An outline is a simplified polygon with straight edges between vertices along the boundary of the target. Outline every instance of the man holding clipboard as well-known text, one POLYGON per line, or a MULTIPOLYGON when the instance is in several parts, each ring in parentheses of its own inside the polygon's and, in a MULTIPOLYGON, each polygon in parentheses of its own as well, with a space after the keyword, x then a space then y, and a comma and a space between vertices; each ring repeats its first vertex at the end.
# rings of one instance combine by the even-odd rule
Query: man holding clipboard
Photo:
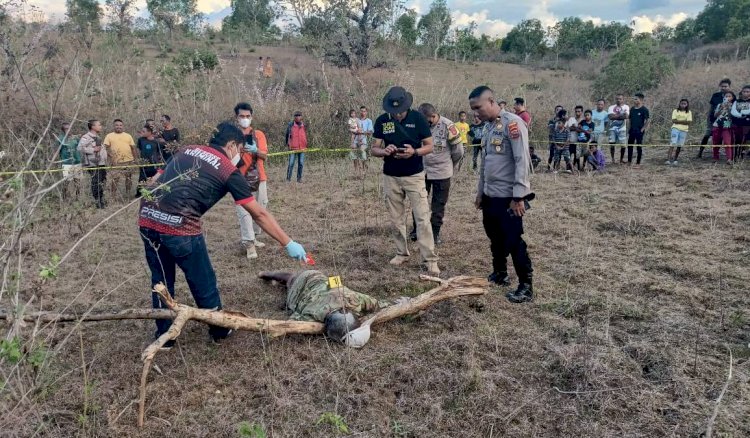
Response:
POLYGON ((416 223, 417 241, 423 263, 430 274, 437 275, 441 272, 438 267, 430 221, 430 209, 427 201, 428 197, 424 183, 425 177, 422 157, 434 151, 430 128, 425 118, 419 112, 412 110, 413 96, 403 88, 397 86, 391 88, 383 99, 383 108, 385 113, 377 118, 374 125, 372 156, 383 158, 384 188, 389 215, 398 232, 396 239, 397 254, 389 263, 393 265, 401 265, 408 261, 409 255, 407 240, 407 224, 409 219, 406 207, 407 197, 411 205, 416 223))

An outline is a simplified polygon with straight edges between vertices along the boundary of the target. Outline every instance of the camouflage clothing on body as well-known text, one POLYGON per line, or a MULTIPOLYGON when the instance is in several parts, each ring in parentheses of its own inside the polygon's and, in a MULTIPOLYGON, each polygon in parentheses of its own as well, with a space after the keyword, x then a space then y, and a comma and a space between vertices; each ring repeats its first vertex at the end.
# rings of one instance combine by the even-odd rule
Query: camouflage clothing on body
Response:
POLYGON ((287 294, 286 307, 292 313, 290 319, 294 320, 323 322, 328 314, 343 308, 359 316, 385 307, 389 304, 367 295, 353 291, 345 287, 329 289, 328 284, 328 277, 319 271, 307 270, 295 275, 290 281, 287 287, 287 294))
POLYGON ((460 134, 454 123, 445 117, 441 116, 438 123, 431 127, 434 148, 432 153, 424 156, 423 161, 427 180, 439 180, 451 178, 454 173, 454 167, 460 160, 463 156, 464 150, 460 134))

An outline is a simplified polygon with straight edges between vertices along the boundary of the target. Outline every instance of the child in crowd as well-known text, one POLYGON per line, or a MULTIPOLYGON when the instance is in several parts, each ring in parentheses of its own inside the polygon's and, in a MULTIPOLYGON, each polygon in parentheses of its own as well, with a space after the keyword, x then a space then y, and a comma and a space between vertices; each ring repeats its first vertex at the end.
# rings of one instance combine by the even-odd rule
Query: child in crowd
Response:
POLYGON ((350 154, 350 158, 352 159, 355 171, 363 169, 363 162, 366 158, 365 145, 365 140, 361 130, 355 109, 351 109, 349 112, 349 118, 347 122, 347 126, 351 136, 351 141, 350 145, 351 149, 350 154))
POLYGON ((595 123, 592 119, 592 111, 587 109, 584 113, 584 119, 578 123, 577 132, 578 154, 576 162, 577 168, 580 170, 584 170, 589 152, 588 144, 592 138, 592 134, 595 128, 595 123))
POLYGON ((353 108, 349 112, 349 118, 347 122, 347 126, 351 136, 351 147, 354 148, 358 145, 359 137, 359 124, 356 116, 356 112, 353 108))
POLYGON ((569 131, 569 150, 570 154, 573 158, 574 162, 578 163, 577 157, 578 155, 578 131, 579 125, 583 120, 583 108, 580 104, 574 107, 574 116, 567 119, 565 126, 569 131))
POLYGON ((588 145, 588 153, 586 157, 586 164, 590 165, 593 171, 599 173, 603 173, 605 170, 606 162, 605 155, 598 147, 597 143, 593 142, 588 145))
MULTIPOLYGON (((689 104, 688 100, 683 98, 679 101, 678 106, 672 113, 672 120, 673 124, 671 130, 670 146, 666 165, 678 165, 678 157, 682 147, 686 141, 689 128, 692 122, 692 114, 689 108, 689 104)), ((727 108, 731 109, 731 105, 727 108)))
POLYGON ((722 103, 717 105, 714 109, 714 114, 715 120, 712 126, 712 133, 713 153, 713 161, 718 162, 720 158, 718 145, 724 145, 727 160, 727 164, 732 164, 734 157, 734 135, 735 127, 731 112, 732 107, 736 99, 736 95, 733 92, 729 91, 724 94, 724 99, 722 103))
POLYGON ((530 154, 532 165, 532 169, 536 169, 536 168, 541 161, 541 158, 536 155, 534 146, 530 146, 529 151, 530 149, 530 154))
POLYGON ((470 126, 467 122, 467 113, 464 111, 459 111, 459 121, 454 124, 460 134, 461 140, 464 146, 468 145, 468 135, 470 130, 470 126))
POLYGON ((566 164, 566 173, 572 173, 572 167, 570 155, 570 151, 568 147, 570 132, 566 126, 564 116, 557 121, 553 139, 555 147, 555 152, 553 164, 553 169, 554 173, 558 173, 561 158, 565 160, 566 164))
POLYGON ((744 154, 744 147, 750 140, 750 85, 746 85, 742 87, 740 95, 736 98, 732 106, 732 110, 733 124, 735 128, 735 141, 738 145, 735 151, 735 157, 738 158, 744 154))

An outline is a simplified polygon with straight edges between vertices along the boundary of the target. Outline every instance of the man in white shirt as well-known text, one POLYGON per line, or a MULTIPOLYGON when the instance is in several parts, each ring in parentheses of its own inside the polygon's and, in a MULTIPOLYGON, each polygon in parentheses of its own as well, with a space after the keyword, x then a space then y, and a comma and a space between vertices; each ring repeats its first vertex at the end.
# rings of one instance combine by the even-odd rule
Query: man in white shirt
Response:
POLYGON ((612 162, 615 163, 615 145, 618 144, 622 145, 620 149, 620 163, 624 163, 625 146, 627 143, 627 120, 629 117, 630 108, 625 102, 623 93, 616 94, 615 104, 610 106, 608 110, 609 126, 609 139, 612 162))
POLYGON ((605 142, 605 138, 606 130, 609 124, 608 112, 606 108, 606 103, 604 99, 600 99, 596 102, 596 106, 592 113, 592 119, 595 125, 591 140, 601 145, 605 142))

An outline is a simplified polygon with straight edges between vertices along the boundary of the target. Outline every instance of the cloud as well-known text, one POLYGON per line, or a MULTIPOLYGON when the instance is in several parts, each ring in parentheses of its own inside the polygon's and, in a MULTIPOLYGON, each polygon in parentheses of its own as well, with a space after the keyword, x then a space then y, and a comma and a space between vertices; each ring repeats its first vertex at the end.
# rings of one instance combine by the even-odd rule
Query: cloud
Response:
POLYGON ((599 17, 589 16, 581 16, 580 19, 584 21, 591 21, 596 26, 600 26, 608 22, 599 17))
POLYGON ((451 13, 452 23, 452 27, 466 27, 474 21, 477 25, 476 35, 486 34, 493 37, 503 37, 512 29, 513 25, 502 20, 498 19, 492 19, 488 18, 488 10, 483 10, 472 14, 468 14, 460 11, 455 11, 451 13))
POLYGON ((219 11, 226 8, 231 4, 230 0, 197 0, 197 8, 200 12, 205 13, 210 13, 219 11))
POLYGON ((677 12, 668 17, 664 17, 661 15, 657 15, 652 18, 646 15, 636 16, 632 17, 631 25, 636 33, 641 33, 645 32, 650 33, 658 24, 663 23, 671 27, 675 27, 675 26, 689 17, 689 15, 683 12, 677 12))
POLYGON ((535 6, 531 8, 527 14, 526 19, 538 19, 541 23, 544 28, 554 26, 558 21, 554 14, 549 10, 550 4, 550 0, 540 0, 535 6))

